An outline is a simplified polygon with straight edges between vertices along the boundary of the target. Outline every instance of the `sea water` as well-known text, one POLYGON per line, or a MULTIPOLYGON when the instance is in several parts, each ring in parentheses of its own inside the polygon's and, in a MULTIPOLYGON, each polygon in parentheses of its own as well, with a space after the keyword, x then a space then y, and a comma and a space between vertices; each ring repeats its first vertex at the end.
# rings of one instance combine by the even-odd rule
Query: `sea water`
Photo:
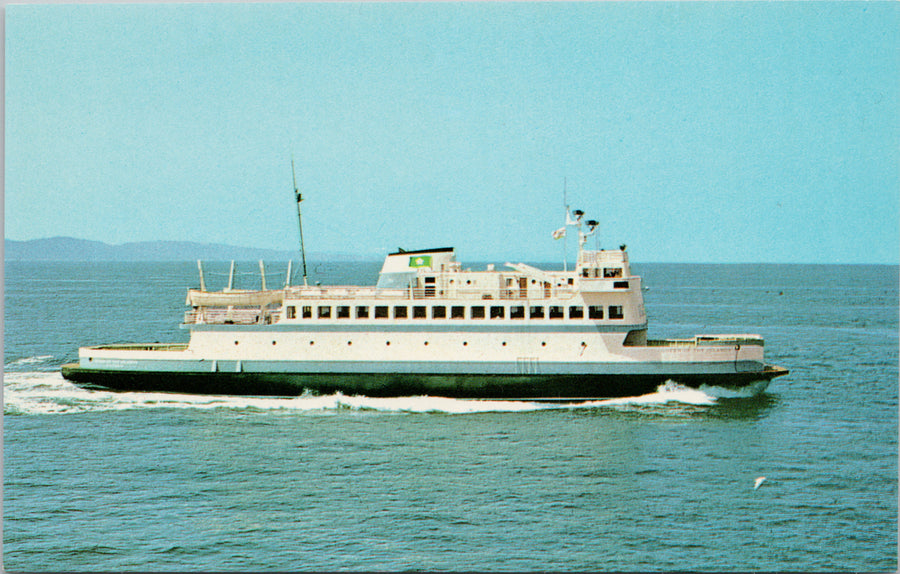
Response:
MULTIPOLYGON (((3 564, 7 570, 634 570, 897 570, 898 268, 894 266, 718 265, 633 265, 644 278, 651 337, 687 337, 702 333, 756 333, 765 337, 767 360, 792 370, 763 390, 688 389, 671 381, 649 395, 563 405, 523 402, 453 400, 439 397, 373 398, 341 395, 274 398, 87 391, 60 378, 59 365, 76 360, 79 345, 124 342, 187 342, 187 333, 179 328, 186 288, 199 286, 196 263, 28 263, 8 262, 5 266, 3 564)), ((325 283, 373 283, 379 265, 312 264, 313 280, 325 283)), ((259 287, 257 263, 239 264, 236 287, 259 287)), ((228 264, 207 264, 206 286, 220 289, 227 281, 228 264)), ((267 267, 267 285, 283 284, 284 265, 267 267)))

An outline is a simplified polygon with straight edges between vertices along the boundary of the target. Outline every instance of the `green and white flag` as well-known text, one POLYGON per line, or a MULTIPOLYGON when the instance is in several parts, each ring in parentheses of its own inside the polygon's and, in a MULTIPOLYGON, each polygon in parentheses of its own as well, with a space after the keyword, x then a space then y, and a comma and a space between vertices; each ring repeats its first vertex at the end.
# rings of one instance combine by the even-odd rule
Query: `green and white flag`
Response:
POLYGON ((424 256, 410 256, 409 265, 410 268, 431 267, 432 263, 432 258, 429 254, 424 256))

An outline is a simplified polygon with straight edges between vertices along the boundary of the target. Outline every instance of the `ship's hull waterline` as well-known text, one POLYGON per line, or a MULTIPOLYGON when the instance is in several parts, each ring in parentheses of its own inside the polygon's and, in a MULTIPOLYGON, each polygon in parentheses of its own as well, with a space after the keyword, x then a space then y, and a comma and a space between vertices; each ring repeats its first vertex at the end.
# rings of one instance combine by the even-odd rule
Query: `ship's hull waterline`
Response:
POLYGON ((470 399, 585 400, 640 395, 653 392, 669 380, 691 387, 710 386, 740 388, 755 384, 757 392, 763 390, 772 378, 786 374, 787 370, 770 366, 755 372, 667 372, 657 364, 656 373, 604 374, 476 374, 472 373, 332 372, 202 372, 119 370, 83 368, 77 364, 69 364, 62 367, 63 376, 82 386, 120 391, 140 391, 261 396, 297 396, 305 394, 337 394, 389 397, 423 395, 470 399))

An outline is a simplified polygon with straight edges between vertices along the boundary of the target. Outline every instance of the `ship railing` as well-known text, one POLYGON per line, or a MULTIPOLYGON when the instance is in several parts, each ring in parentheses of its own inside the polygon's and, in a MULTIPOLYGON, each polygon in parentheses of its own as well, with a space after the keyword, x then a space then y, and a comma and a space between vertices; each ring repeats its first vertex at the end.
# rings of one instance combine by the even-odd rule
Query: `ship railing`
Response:
POLYGON ((457 300, 518 300, 567 299, 575 296, 575 290, 568 286, 551 287, 536 289, 522 289, 515 287, 492 289, 463 289, 455 288, 446 290, 437 288, 413 288, 413 299, 428 299, 443 298, 457 300))
POLYGON ((736 346, 745 345, 764 346, 764 342, 763 338, 757 335, 727 335, 723 336, 711 335, 698 335, 689 339, 674 339, 652 340, 647 340, 647 346, 660 347, 686 347, 709 346, 736 346))
POLYGON ((269 324, 277 322, 280 317, 280 310, 261 310, 257 308, 250 308, 231 309, 216 307, 208 307, 186 312, 184 318, 184 324, 231 324, 240 325, 269 324))
POLYGON ((379 289, 372 287, 338 286, 328 286, 326 287, 310 287, 292 288, 287 291, 286 296, 290 299, 309 299, 313 300, 326 299, 363 299, 367 298, 380 299, 409 299, 409 289, 379 289))
POLYGON ((646 345, 652 347, 691 347, 696 346, 696 341, 693 339, 672 339, 656 340, 648 339, 646 345))
POLYGON ((612 263, 620 263, 627 262, 627 255, 624 251, 616 250, 609 251, 603 250, 604 251, 582 250, 579 255, 579 263, 586 265, 594 265, 612 263))
POLYGON ((286 294, 286 298, 292 300, 357 300, 368 299, 379 300, 438 299, 471 300, 519 300, 564 299, 573 297, 577 291, 571 286, 534 286, 524 289, 514 286, 499 288, 460 288, 438 284, 423 287, 396 289, 383 289, 368 287, 341 286, 292 288, 286 294))
POLYGON ((187 349, 188 345, 184 344, 158 343, 142 343, 140 344, 109 344, 90 347, 93 350, 120 350, 143 351, 183 351, 187 349))

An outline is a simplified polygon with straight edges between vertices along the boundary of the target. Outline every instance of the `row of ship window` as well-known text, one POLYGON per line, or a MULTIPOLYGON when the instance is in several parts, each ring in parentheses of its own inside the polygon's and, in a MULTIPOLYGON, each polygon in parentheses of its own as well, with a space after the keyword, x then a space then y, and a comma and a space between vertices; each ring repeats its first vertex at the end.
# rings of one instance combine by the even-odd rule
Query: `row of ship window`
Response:
MULTIPOLYGON (((410 307, 406 306, 375 306, 373 310, 368 306, 304 306, 300 308, 299 318, 310 319, 314 317, 320 319, 349 319, 353 316, 357 319, 406 319, 410 318, 415 319, 466 319, 503 319, 507 317, 511 319, 555 319, 585 319, 585 306, 579 306, 470 306, 436 306, 414 306, 410 307)), ((587 306, 587 319, 604 319, 604 307, 599 305, 587 306)), ((624 319, 623 306, 613 305, 606 308, 610 320, 624 319)), ((295 306, 286 306, 286 319, 298 319, 298 308, 295 306)))

